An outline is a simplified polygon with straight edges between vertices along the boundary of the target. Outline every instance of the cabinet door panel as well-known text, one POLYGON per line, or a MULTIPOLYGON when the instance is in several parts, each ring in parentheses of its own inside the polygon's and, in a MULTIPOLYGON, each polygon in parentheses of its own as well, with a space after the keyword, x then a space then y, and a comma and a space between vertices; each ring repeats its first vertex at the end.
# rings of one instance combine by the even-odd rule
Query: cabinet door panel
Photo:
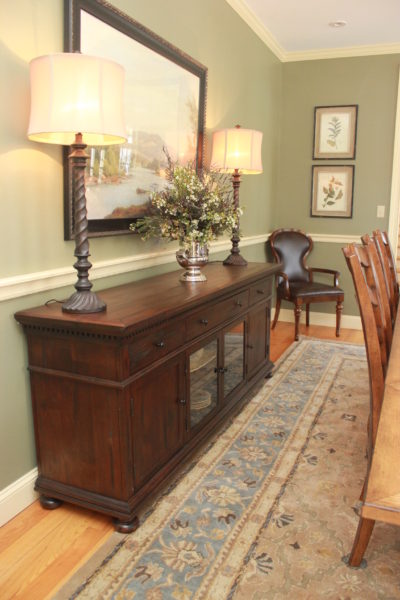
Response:
POLYGON ((244 381, 244 333, 245 329, 244 325, 244 321, 241 322, 234 325, 224 332, 224 371, 223 377, 224 385, 224 399, 239 385, 244 381))
POLYGON ((120 418, 122 407, 122 397, 119 391, 90 384, 33 373, 31 379, 37 451, 40 473, 42 477, 112 497, 121 497, 127 494, 125 475, 121 468, 124 443, 119 442, 121 436, 128 437, 128 432, 120 418))
POLYGON ((261 307, 250 312, 248 316, 248 328, 247 351, 247 372, 249 377, 259 368, 266 359, 268 355, 268 308, 266 305, 262 305, 261 307))
POLYGON ((216 409, 218 402, 218 339, 216 337, 192 353, 189 358, 190 380, 189 386, 190 408, 190 427, 193 428, 200 424, 208 415, 216 409))
POLYGON ((156 471, 165 464, 168 460, 183 444, 183 427, 185 407, 184 382, 184 356, 181 355, 167 363, 145 375, 132 384, 131 390, 133 401, 133 411, 132 426, 135 484, 137 488, 156 471))

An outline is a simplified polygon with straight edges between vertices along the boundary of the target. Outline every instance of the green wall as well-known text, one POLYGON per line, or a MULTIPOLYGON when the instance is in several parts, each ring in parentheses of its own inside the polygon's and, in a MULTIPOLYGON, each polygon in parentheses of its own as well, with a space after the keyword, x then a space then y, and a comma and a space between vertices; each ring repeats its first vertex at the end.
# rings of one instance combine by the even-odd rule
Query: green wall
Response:
MULTIPOLYGON (((278 171, 277 200, 274 205, 273 227, 298 227, 310 233, 358 236, 377 228, 386 229, 388 224, 391 184, 395 119, 400 58, 398 54, 352 58, 308 61, 283 64, 281 139, 278 171), (358 104, 358 119, 356 157, 354 161, 312 160, 314 120, 314 106, 358 104), (311 168, 312 164, 355 164, 353 215, 352 219, 334 218, 310 218, 311 188, 311 168), (377 205, 385 205, 385 219, 376 218, 377 205)), ((317 243, 310 259, 312 265, 339 269, 342 274, 340 282, 345 291, 344 314, 359 314, 354 298, 353 288, 341 250, 342 244, 317 243)), ((320 304, 315 310, 332 311, 331 305, 320 304)))
MULTIPOLYGON (((7 85, 0 96, 0 180, 2 200, 2 217, 0 224, 1 277, 5 285, 9 277, 70 266, 74 261, 74 243, 63 241, 63 179, 60 147, 30 143, 26 137, 29 114, 29 94, 28 63, 33 57, 63 50, 63 0, 16 0, 12 2, 0 2, 0 74, 7 85)), ((114 0, 114 5, 206 66, 208 73, 206 157, 210 155, 210 132, 217 128, 233 126, 238 123, 244 127, 261 129, 264 133, 263 156, 264 171, 262 175, 242 177, 241 202, 247 208, 241 224, 245 236, 267 233, 271 229, 273 201, 276 196, 277 149, 279 141, 279 114, 281 103, 281 64, 224 0, 205 0, 198 2, 154 0, 146 1, 114 0)), ((0 303, 1 343, 0 350, 0 490, 31 470, 36 465, 28 378, 26 346, 22 330, 12 317, 17 310, 38 305, 50 298, 64 298, 72 292, 72 288, 63 288, 0 303)), ((90 248, 93 262, 133 256, 155 249, 166 247, 165 243, 143 243, 136 235, 92 239, 90 248)), ((176 267, 172 264, 96 281, 95 290, 176 267)), ((265 260, 263 245, 247 248, 245 254, 252 260, 265 260)), ((212 258, 224 258, 225 253, 212 258)))

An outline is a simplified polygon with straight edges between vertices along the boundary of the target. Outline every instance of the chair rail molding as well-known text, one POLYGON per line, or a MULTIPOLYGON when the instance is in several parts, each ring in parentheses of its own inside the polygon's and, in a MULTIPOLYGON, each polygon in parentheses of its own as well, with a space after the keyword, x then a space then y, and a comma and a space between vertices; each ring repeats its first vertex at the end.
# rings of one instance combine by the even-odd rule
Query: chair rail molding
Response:
MULTIPOLYGON (((0 302, 72 285, 76 279, 76 274, 73 267, 61 267, 55 269, 7 277, 0 279, 0 302)), ((168 249, 125 257, 119 257, 111 260, 94 263, 91 272, 91 279, 93 280, 131 272, 165 264, 176 262, 175 254, 176 250, 175 246, 172 250, 168 249)), ((315 243, 324 243, 347 244, 353 242, 359 242, 361 235, 322 234, 310 233, 315 243)), ((268 240, 270 233, 264 233, 241 238, 241 247, 263 244, 268 240)), ((211 254, 231 249, 231 242, 227 238, 212 242, 210 249, 211 254)))

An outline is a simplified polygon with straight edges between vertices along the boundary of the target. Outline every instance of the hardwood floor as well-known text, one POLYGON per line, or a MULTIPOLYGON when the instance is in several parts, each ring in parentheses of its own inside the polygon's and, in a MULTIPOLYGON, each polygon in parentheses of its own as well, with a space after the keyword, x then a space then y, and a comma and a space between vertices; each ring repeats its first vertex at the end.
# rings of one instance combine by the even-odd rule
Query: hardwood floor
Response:
MULTIPOLYGON (((66 504, 51 512, 41 508, 39 502, 35 502, 0 529, 0 600, 44 600, 51 597, 68 579, 110 536, 114 530, 110 518, 66 504)), ((271 335, 271 360, 275 362, 293 341, 294 331, 294 324, 279 322, 271 335)), ((300 325, 300 334, 322 339, 335 339, 335 328, 316 326, 307 327, 300 325)), ((339 341, 363 344, 362 331, 342 329, 339 341)))

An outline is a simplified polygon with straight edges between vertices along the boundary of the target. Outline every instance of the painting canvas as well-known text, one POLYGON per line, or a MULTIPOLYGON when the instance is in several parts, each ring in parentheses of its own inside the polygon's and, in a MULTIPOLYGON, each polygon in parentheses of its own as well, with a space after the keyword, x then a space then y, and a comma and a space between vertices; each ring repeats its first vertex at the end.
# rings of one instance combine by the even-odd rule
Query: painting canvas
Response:
POLYGON ((354 166, 342 165, 336 166, 312 166, 312 184, 311 217, 331 217, 352 218, 353 193, 354 173, 354 166))
POLYGON ((356 143, 357 105, 349 105, 351 106, 315 107, 314 130, 314 146, 313 159, 329 159, 334 158, 351 159, 355 158, 356 143))
MULTIPOLYGON (((164 41, 154 36, 154 49, 140 39, 135 39, 121 28, 104 21, 103 11, 98 15, 86 10, 85 1, 79 0, 80 49, 82 53, 113 59, 125 68, 124 112, 128 139, 124 145, 103 147, 88 147, 87 151, 89 155, 86 174, 86 192, 89 235, 102 235, 128 232, 131 221, 148 213, 150 193, 165 186, 165 169, 167 165, 167 153, 174 160, 184 164, 191 162, 200 167, 202 156, 202 140, 206 69, 193 61, 193 69, 186 68, 187 61, 191 67, 190 58, 182 54, 184 67, 169 57, 177 50, 168 45, 166 55, 159 51, 164 41)), ((67 239, 73 237, 72 185, 67 190, 67 239)), ((151 33, 136 25, 140 30, 151 41, 151 33)), ((102 11, 111 10, 99 4, 102 11)), ((128 26, 133 26, 131 21, 126 21, 128 26)), ((94 3, 88 2, 88 8, 94 3)))

